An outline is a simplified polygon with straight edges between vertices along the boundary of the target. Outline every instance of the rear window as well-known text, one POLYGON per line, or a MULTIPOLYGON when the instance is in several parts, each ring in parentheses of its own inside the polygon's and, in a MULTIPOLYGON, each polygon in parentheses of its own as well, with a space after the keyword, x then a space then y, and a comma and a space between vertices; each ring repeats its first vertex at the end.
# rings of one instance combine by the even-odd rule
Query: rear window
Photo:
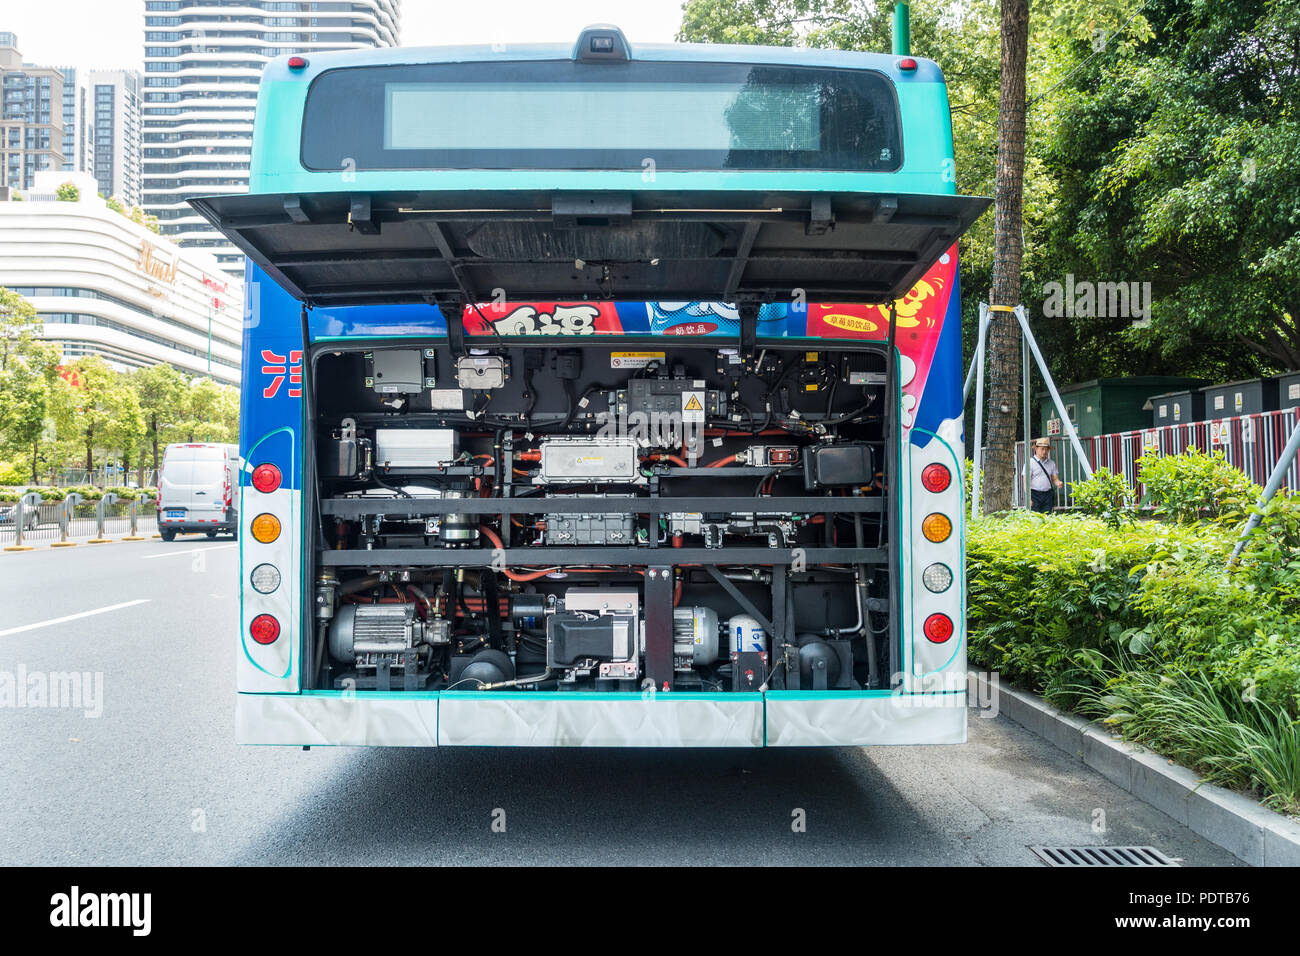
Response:
POLYGON ((898 107, 892 82, 876 71, 717 63, 655 62, 584 64, 568 60, 500 63, 448 63, 345 68, 326 72, 312 82, 305 108, 301 161, 308 169, 646 169, 650 160, 656 169, 790 169, 896 171, 902 162, 898 107))
POLYGON ((210 460, 223 461, 226 456, 226 449, 220 445, 177 445, 166 449, 164 458, 166 463, 191 460, 210 460))
POLYGON ((163 478, 166 482, 176 485, 209 485, 222 483, 225 476, 224 462, 207 460, 187 461, 169 461, 164 465, 163 478))

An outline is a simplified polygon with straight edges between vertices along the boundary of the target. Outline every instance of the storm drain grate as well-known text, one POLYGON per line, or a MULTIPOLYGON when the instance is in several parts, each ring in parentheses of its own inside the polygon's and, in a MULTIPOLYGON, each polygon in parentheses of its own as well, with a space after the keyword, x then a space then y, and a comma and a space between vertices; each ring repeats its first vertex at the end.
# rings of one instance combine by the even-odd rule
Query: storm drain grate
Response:
POLYGON ((1050 867, 1178 867, 1179 863, 1167 857, 1153 846, 1076 846, 1068 847, 1030 846, 1031 850, 1050 867))

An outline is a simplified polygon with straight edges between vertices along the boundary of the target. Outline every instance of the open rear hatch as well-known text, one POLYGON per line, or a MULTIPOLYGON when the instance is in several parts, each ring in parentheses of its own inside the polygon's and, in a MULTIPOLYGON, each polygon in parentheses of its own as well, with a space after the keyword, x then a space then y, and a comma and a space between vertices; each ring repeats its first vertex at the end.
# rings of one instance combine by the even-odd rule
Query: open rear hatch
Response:
POLYGON ((962 196, 726 191, 584 193, 511 190, 227 195, 190 200, 193 206, 297 299, 319 306, 430 302, 447 304, 488 301, 499 288, 513 301, 580 299, 704 301, 755 303, 787 301, 796 296, 815 302, 886 302, 903 295, 991 204, 988 198, 962 196))

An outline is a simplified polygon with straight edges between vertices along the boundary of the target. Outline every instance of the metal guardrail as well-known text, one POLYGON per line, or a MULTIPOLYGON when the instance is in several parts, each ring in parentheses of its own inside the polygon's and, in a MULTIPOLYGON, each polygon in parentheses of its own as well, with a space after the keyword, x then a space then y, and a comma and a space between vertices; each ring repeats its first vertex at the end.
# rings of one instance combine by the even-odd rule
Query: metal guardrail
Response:
MULTIPOLYGON (((96 502, 83 500, 80 495, 72 494, 59 501, 42 501, 38 493, 30 493, 12 505, 14 512, 0 518, 0 546, 9 547, 39 546, 94 538, 115 540, 127 536, 151 537, 157 531, 157 516, 154 498, 141 498, 125 501, 110 495, 112 500, 96 502)), ((12 503, 0 503, 0 508, 9 508, 12 503)))
MULTIPOLYGON (((1094 471, 1103 467, 1124 476, 1127 483, 1136 489, 1139 502, 1145 496, 1145 488, 1138 478, 1137 462, 1147 450, 1153 450, 1160 455, 1177 455, 1194 447, 1205 453, 1222 451, 1226 459, 1258 484, 1263 485, 1278 462, 1296 425, 1300 409, 1283 410, 1087 437, 1079 439, 1094 471)), ((1064 442, 1056 441, 1052 453, 1066 487, 1057 490, 1057 509, 1073 507, 1072 484, 1087 477, 1076 453, 1064 442)), ((1288 467, 1282 486, 1292 491, 1300 490, 1300 455, 1288 467)), ((1025 507, 1024 478, 1015 483, 1013 507, 1025 507)), ((1016 444, 1016 475, 1025 474, 1024 442, 1016 444)))

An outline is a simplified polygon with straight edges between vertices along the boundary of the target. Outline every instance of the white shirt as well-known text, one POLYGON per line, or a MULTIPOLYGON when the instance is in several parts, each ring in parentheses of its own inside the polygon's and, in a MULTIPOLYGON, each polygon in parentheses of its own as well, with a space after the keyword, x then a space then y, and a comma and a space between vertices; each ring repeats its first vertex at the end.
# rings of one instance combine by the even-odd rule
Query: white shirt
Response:
POLYGON ((1030 489, 1036 491, 1045 491, 1052 490, 1054 486, 1053 478, 1059 475, 1056 464, 1051 458, 1041 459, 1034 455, 1030 463, 1030 489))

